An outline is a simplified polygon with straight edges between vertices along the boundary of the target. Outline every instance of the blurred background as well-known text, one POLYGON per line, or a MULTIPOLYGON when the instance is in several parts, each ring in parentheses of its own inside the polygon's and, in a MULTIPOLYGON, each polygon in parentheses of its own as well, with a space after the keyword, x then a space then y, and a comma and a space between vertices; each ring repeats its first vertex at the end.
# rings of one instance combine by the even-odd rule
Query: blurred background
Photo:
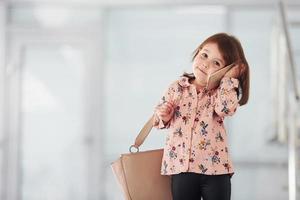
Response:
MULTIPOLYGON (((239 109, 235 115, 226 119, 225 123, 229 136, 229 146, 235 169, 235 174, 232 179, 232 200, 300 200, 297 174, 299 174, 298 149, 300 124, 299 119, 299 96, 300 28, 300 2, 295 0, 281 2, 269 0, 240 1, 236 0, 185 0, 109 0, 1 0, 0 6, 0 200, 123 200, 121 190, 110 167, 110 163, 114 161, 123 153, 129 153, 128 149, 143 126, 152 114, 157 103, 170 82, 178 78, 184 71, 192 72, 191 55, 194 49, 207 37, 218 32, 226 32, 240 39, 250 66, 250 96, 249 103, 239 109)), ((140 149, 144 151, 163 147, 167 130, 153 130, 140 149)))

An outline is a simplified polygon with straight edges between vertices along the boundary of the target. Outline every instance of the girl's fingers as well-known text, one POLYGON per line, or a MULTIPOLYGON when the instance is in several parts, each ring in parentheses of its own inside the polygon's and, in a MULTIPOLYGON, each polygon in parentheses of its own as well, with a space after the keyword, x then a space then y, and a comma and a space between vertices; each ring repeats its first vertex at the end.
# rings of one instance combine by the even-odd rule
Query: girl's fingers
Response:
POLYGON ((165 104, 171 108, 175 107, 174 106, 174 103, 172 102, 168 102, 165 104))
POLYGON ((164 111, 160 111, 160 113, 159 111, 160 115, 164 115, 165 116, 169 114, 168 112, 164 111))
POLYGON ((233 77, 233 78, 237 78, 238 77, 240 73, 240 69, 238 65, 236 65, 230 69, 226 74, 226 76, 233 77))
POLYGON ((162 110, 158 110, 158 114, 164 116, 168 116, 173 113, 171 112, 170 112, 167 110, 160 109, 162 110))
POLYGON ((164 104, 165 108, 169 108, 167 109, 171 110, 173 109, 173 104, 169 102, 168 102, 164 104))
POLYGON ((241 67, 240 71, 240 75, 244 74, 245 70, 246 72, 246 68, 245 64, 242 64, 241 67))
POLYGON ((163 105, 160 109, 163 111, 169 111, 170 109, 167 105, 163 105))
POLYGON ((170 102, 165 102, 165 103, 161 105, 156 107, 158 115, 162 116, 163 117, 168 116, 172 114, 174 110, 173 104, 170 102))

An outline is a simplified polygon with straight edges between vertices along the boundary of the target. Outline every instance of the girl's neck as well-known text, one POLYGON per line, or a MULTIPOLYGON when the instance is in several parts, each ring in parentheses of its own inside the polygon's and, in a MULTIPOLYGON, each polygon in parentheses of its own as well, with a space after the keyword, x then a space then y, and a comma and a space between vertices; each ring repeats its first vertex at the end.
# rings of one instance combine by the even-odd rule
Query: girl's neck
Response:
POLYGON ((200 83, 195 79, 191 81, 191 85, 192 83, 196 88, 197 92, 202 91, 206 86, 206 85, 200 82, 200 83))

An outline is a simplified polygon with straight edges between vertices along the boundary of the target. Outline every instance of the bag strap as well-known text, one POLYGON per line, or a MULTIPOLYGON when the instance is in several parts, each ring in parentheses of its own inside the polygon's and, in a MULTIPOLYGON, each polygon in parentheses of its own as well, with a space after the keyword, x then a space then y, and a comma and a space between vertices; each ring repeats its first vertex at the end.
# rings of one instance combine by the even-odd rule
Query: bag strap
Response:
MULTIPOLYGON (((146 123, 137 136, 134 144, 130 146, 129 151, 130 152, 132 153, 131 149, 134 147, 138 150, 136 151, 139 152, 139 148, 144 142, 146 138, 149 134, 152 129, 155 118, 154 113, 146 123)), ((180 90, 178 97, 176 99, 176 103, 178 104, 182 96, 182 91, 184 90, 180 90)))
POLYGON ((130 146, 129 150, 132 154, 131 148, 132 150, 132 146, 133 147, 137 148, 137 152, 139 151, 139 147, 142 145, 146 138, 149 134, 152 129, 154 121, 154 114, 153 114, 150 119, 149 119, 141 130, 139 134, 137 136, 135 140, 135 143, 134 144, 130 146))

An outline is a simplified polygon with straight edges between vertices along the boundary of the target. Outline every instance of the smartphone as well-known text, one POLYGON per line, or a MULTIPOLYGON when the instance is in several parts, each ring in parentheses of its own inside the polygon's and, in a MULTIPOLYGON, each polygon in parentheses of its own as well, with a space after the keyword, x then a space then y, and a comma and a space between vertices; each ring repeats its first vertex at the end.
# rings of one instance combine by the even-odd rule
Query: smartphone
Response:
POLYGON ((236 63, 232 63, 232 64, 226 66, 217 71, 210 75, 210 77, 208 79, 206 87, 208 90, 213 89, 219 86, 221 80, 224 76, 236 63))

